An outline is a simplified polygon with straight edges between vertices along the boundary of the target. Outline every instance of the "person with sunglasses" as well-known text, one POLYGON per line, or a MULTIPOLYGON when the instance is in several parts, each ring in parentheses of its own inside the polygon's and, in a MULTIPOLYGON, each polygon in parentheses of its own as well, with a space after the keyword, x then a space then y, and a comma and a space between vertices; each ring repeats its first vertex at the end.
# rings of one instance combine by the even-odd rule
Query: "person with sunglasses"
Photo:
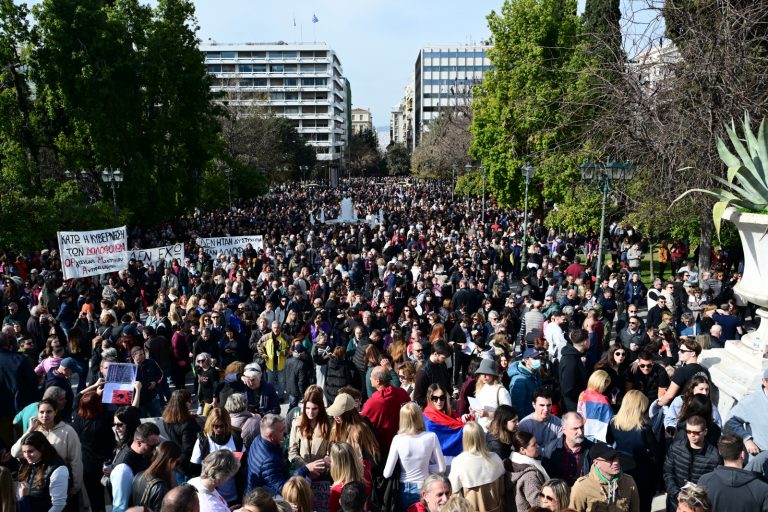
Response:
POLYGON ((636 512, 640 511, 638 488, 633 478, 627 474, 622 472, 622 464, 619 457, 619 452, 604 443, 597 443, 589 450, 589 455, 593 462, 589 474, 581 477, 575 483, 571 493, 569 507, 579 512, 585 512, 593 510, 609 510, 619 512, 636 512))
POLYGON ((112 469, 109 476, 112 490, 112 511, 117 512, 124 512, 130 507, 132 483, 134 478, 138 473, 147 469, 151 462, 154 451, 160 443, 160 432, 158 426, 148 421, 138 426, 134 433, 132 443, 121 450, 114 459, 112 469))
POLYGON ((679 392, 684 389, 690 379, 697 375, 704 375, 711 383, 711 378, 708 369, 698 363, 698 357, 701 353, 702 349, 700 345, 693 339, 686 339, 681 344, 678 353, 679 360, 681 364, 675 371, 671 378, 671 383, 665 394, 658 401, 659 406, 669 405, 679 392))
POLYGON ((539 506, 543 509, 549 510, 555 512, 561 512, 567 510, 570 498, 571 489, 566 482, 560 479, 553 478, 544 483, 539 494, 539 506))
POLYGON ((670 384, 670 379, 665 369, 656 360, 654 354, 649 350, 645 349, 639 352, 637 359, 628 375, 627 388, 639 390, 652 402, 664 395, 670 384))
POLYGON ((667 510, 675 510, 684 486, 688 483, 698 484, 700 478, 705 474, 710 472, 723 462, 716 447, 707 440, 708 427, 706 418, 699 416, 690 416, 685 423, 685 435, 677 436, 669 447, 663 470, 663 475, 667 493, 667 510))

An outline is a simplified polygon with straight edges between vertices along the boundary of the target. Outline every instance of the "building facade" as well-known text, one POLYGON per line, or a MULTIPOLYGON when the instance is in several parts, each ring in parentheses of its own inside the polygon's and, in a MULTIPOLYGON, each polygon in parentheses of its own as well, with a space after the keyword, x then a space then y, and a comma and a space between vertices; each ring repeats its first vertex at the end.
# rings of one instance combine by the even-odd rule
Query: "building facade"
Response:
POLYGON ((403 98, 400 103, 391 109, 390 124, 390 139, 392 143, 397 143, 402 144, 412 150, 413 148, 413 133, 412 129, 413 115, 413 84, 411 83, 405 87, 403 98))
POLYGON ((424 132, 428 129, 429 122, 438 117, 441 110, 448 108, 465 108, 469 106, 473 95, 472 90, 475 85, 481 82, 485 73, 492 68, 487 52, 491 47, 487 45, 460 45, 454 46, 425 47, 420 50, 414 66, 413 93, 413 128, 414 146, 418 145, 424 132))
POLYGON ((349 134, 348 87, 339 58, 333 50, 323 43, 278 43, 217 44, 209 43, 200 45, 209 73, 214 76, 212 90, 216 92, 224 92, 230 105, 262 105, 275 115, 289 119, 302 137, 315 148, 318 161, 337 164, 341 162, 349 134))
POLYGON ((370 110, 359 108, 352 108, 352 119, 351 123, 352 127, 352 134, 358 134, 368 130, 373 130, 372 115, 370 110))

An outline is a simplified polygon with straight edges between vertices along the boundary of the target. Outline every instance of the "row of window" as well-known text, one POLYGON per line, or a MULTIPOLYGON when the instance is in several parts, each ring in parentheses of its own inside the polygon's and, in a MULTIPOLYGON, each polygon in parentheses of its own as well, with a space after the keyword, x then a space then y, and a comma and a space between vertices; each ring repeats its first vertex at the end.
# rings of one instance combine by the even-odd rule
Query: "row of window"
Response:
POLYGON ((265 73, 269 72, 276 73, 327 73, 328 69, 327 65, 319 64, 303 64, 299 66, 295 64, 275 64, 268 66, 264 64, 207 64, 208 73, 265 73))
POLYGON ((209 51, 205 53, 209 59, 226 59, 249 58, 264 59, 268 58, 273 59, 319 58, 328 58, 327 51, 268 51, 209 51))
POLYGON ((303 114, 328 114, 328 105, 305 105, 303 106, 270 106, 271 112, 278 114, 296 115, 303 114))
POLYGON ((459 52, 451 51, 425 51, 424 54, 424 58, 486 58, 486 53, 482 51, 457 51, 459 52))
POLYGON ((265 78, 252 78, 224 79, 216 77, 213 81, 213 85, 218 86, 230 86, 251 87, 298 87, 299 85, 308 87, 327 86, 327 78, 273 78, 269 79, 265 78))
POLYGON ((493 66, 487 65, 486 66, 480 65, 475 66, 424 66, 424 71, 427 72, 484 72, 493 69, 493 66))
POLYGON ((474 79, 426 79, 421 83, 424 85, 441 85, 456 86, 471 85, 480 82, 480 80, 474 79))

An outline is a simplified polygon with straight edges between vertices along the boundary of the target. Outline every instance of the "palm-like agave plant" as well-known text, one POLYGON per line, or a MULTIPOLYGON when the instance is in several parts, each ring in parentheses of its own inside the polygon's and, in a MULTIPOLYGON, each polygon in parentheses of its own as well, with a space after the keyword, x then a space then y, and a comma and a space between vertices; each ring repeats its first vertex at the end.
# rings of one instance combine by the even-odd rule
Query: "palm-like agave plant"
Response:
POLYGON ((766 119, 761 122, 757 136, 751 131, 749 115, 745 113, 743 124, 746 147, 737 134, 734 121, 725 127, 732 145, 738 155, 733 154, 722 139, 718 136, 717 147, 721 159, 728 167, 726 180, 716 176, 712 177, 727 188, 701 189, 690 189, 675 199, 673 203, 693 192, 701 192, 712 196, 719 200, 713 205, 713 217, 716 230, 719 238, 722 215, 728 206, 732 206, 754 212, 761 212, 768 209, 768 140, 765 129, 766 119))

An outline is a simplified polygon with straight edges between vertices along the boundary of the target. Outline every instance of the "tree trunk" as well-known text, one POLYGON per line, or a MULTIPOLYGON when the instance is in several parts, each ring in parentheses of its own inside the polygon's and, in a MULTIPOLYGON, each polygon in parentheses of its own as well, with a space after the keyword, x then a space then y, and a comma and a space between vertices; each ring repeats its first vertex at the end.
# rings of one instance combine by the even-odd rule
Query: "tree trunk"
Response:
POLYGON ((653 249, 654 245, 652 240, 649 239, 649 252, 650 268, 649 266, 650 279, 653 280, 655 279, 654 273, 653 258, 654 251, 653 249))
POLYGON ((700 237, 699 256, 698 267, 700 272, 704 270, 709 270, 711 261, 712 243, 714 228, 712 216, 707 211, 707 214, 702 216, 702 219, 700 229, 700 237))

